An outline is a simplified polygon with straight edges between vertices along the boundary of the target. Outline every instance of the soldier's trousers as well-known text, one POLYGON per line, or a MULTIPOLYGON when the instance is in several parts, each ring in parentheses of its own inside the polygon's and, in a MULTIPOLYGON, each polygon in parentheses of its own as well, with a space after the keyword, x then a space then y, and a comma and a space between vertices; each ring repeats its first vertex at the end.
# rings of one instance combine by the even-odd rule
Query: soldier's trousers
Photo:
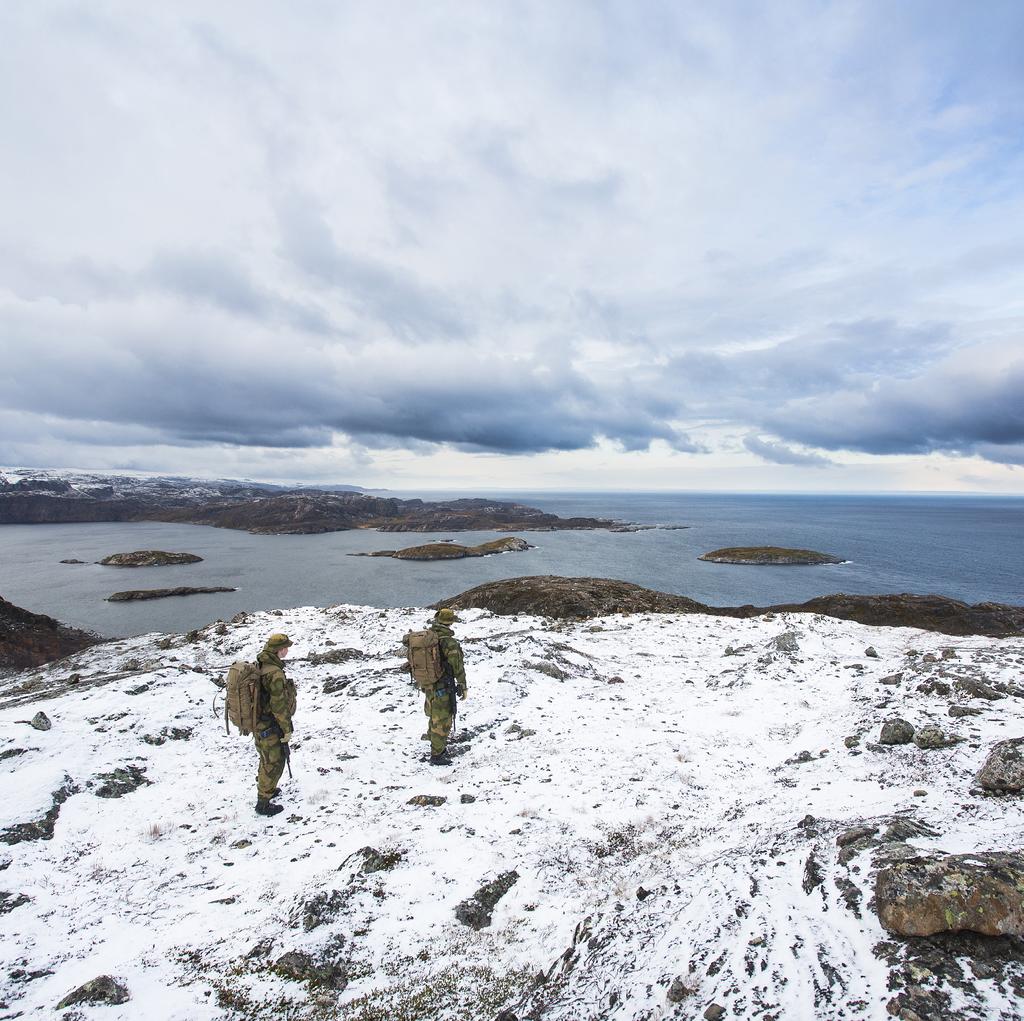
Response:
POLYGON ((439 755, 445 752, 452 727, 451 696, 447 687, 428 689, 425 693, 424 713, 429 717, 428 729, 432 755, 439 755))
POLYGON ((278 731, 275 726, 272 733, 265 738, 259 737, 259 731, 254 735, 255 743, 259 757, 259 766, 257 776, 257 789, 259 799, 270 798, 278 784, 285 767, 284 756, 278 731))

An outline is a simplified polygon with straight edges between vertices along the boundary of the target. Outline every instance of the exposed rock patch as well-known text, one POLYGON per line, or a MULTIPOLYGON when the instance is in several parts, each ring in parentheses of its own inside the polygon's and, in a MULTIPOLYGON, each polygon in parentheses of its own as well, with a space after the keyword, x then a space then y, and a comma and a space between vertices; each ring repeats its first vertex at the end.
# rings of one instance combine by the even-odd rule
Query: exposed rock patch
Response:
POLYGON ((11 668, 19 670, 37 666, 75 653, 98 643, 101 639, 93 634, 66 626, 48 616, 34 613, 16 606, 0 597, 0 668, 11 668))
POLYGON ((108 1004, 115 1005, 127 1002, 131 998, 126 986, 114 978, 108 975, 102 975, 82 985, 65 996, 57 1005, 57 1009, 62 1009, 73 1006, 89 1004, 108 1004))
POLYGON ((519 873, 513 870, 501 874, 495 879, 483 885, 469 898, 460 903, 455 910, 455 915, 458 920, 472 929, 477 930, 490 926, 494 908, 501 899, 519 881, 519 873))
POLYGON ((701 555, 698 559, 707 562, 740 565, 815 565, 844 563, 841 558, 810 550, 765 546, 763 547, 738 547, 718 549, 701 555))
POLYGON ((52 839, 62 804, 78 791, 72 780, 66 777, 64 784, 51 794, 52 806, 40 819, 32 822, 16 824, 0 832, 0 842, 10 845, 31 841, 52 839))
POLYGON ((146 768, 133 765, 128 765, 116 769, 108 773, 101 773, 95 778, 101 782, 94 792, 97 797, 111 799, 119 798, 136 790, 140 787, 152 784, 145 776, 146 768))
POLYGON ((151 567, 189 564, 202 562, 203 558, 195 554, 180 552, 170 552, 154 550, 143 550, 124 553, 112 554, 98 561, 99 565, 121 567, 151 567))

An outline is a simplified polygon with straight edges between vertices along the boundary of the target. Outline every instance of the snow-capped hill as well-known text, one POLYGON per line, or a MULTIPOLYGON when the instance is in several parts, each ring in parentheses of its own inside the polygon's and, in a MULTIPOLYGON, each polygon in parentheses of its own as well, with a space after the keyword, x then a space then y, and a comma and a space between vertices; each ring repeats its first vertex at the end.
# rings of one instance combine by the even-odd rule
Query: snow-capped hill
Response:
POLYGON ((1008 851, 1024 846, 1020 801, 983 796, 974 779, 995 742, 1024 735, 1020 680, 1024 640, 961 638, 792 613, 739 620, 694 614, 613 616, 574 624, 462 611, 470 698, 460 705, 454 766, 433 769, 424 760, 422 696, 411 686, 398 653, 401 635, 429 619, 429 611, 338 606, 260 613, 183 636, 147 636, 100 645, 45 669, 13 676, 0 694, 0 768, 5 774, 0 846, 0 996, 5 1016, 131 1019, 263 1018, 430 1019, 882 1018, 887 1016, 1020 1018, 1024 976, 1019 942, 1002 937, 903 940, 884 930, 870 904, 877 869, 920 852, 1008 851), (225 735, 216 680, 236 658, 252 658, 271 631, 286 631, 296 642, 287 666, 299 689, 291 778, 282 780, 284 813, 269 821, 254 814, 256 756, 250 739, 225 735), (930 723, 964 740, 947 747, 878 744, 882 723, 901 716, 921 735, 930 723), (76 1005, 75 990, 102 975, 104 1006, 76 1005), (41 710, 53 728, 26 724, 41 710))

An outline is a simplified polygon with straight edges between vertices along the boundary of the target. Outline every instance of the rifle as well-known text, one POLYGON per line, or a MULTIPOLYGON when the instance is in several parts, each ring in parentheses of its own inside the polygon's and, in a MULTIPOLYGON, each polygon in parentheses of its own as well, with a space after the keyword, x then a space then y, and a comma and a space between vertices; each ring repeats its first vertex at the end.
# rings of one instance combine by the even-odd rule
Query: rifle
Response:
POLYGON ((293 776, 290 764, 290 747, 289 743, 283 743, 282 741, 281 746, 286 767, 287 767, 289 778, 293 780, 293 776))

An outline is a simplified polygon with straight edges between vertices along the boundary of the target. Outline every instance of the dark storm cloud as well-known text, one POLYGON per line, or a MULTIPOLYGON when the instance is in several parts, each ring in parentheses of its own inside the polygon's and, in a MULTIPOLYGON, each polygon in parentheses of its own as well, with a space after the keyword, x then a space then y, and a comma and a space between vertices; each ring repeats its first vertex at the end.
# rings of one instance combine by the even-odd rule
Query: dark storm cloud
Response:
POLYGON ((1024 436, 1024 360, 1004 366, 993 357, 989 363, 980 357, 943 365, 909 380, 886 380, 862 391, 833 393, 826 399, 815 398, 793 402, 765 418, 765 427, 787 439, 830 450, 848 449, 877 454, 921 454, 936 451, 971 454, 1015 464, 1024 436))

